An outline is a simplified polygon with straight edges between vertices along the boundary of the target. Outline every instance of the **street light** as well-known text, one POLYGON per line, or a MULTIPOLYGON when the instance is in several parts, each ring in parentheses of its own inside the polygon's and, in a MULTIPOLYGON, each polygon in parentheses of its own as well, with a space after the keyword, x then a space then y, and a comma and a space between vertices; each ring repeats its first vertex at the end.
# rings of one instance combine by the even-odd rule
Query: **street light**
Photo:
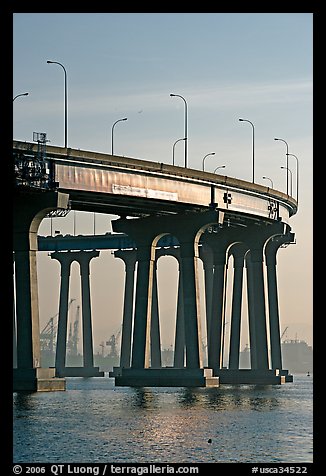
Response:
POLYGON ((27 91, 26 93, 22 93, 17 95, 13 98, 13 101, 19 97, 24 96, 28 96, 29 94, 27 91))
POLYGON ((288 154, 288 156, 293 156, 296 160, 296 192, 296 200, 298 204, 298 199, 299 181, 299 162, 297 156, 293 154, 288 154))
POLYGON ((213 153, 206 154, 203 159, 202 162, 202 169, 204 172, 204 165, 206 157, 210 156, 211 155, 215 155, 215 152, 211 152, 213 153))
POLYGON ((65 68, 64 65, 58 62, 54 61, 47 60, 48 65, 49 64, 56 64, 62 67, 62 68, 64 72, 64 111, 65 109, 64 118, 64 147, 67 148, 67 73, 65 68))
MULTIPOLYGON (((289 152, 288 154, 289 147, 288 149, 288 144, 284 139, 278 138, 274 138, 274 140, 278 140, 284 142, 286 145, 286 166, 287 170, 289 170, 288 167, 288 158, 289 152)), ((287 176, 286 185, 286 192, 288 196, 288 171, 286 175, 287 176)))
POLYGON ((215 168, 214 173, 216 173, 216 169, 217 170, 221 168, 225 168, 227 166, 223 165, 221 166, 219 166, 215 168))
POLYGON ((177 97, 181 98, 184 102, 185 108, 185 135, 184 133, 185 139, 185 149, 184 147, 185 153, 185 161, 184 165, 186 169, 187 167, 187 149, 188 137, 187 118, 187 103, 184 97, 180 95, 170 93, 170 97, 177 97))
POLYGON ((251 124, 252 128, 252 181, 254 184, 254 158, 255 160, 254 151, 254 125, 250 120, 239 118, 239 121, 242 122, 247 122, 251 124))
POLYGON ((111 133, 111 155, 113 155, 113 149, 114 151, 113 144, 113 136, 114 128, 117 123, 122 121, 126 121, 127 119, 128 118, 123 118, 121 119, 120 119, 114 122, 112 126, 111 133))
POLYGON ((268 178, 270 177, 263 176, 262 178, 270 181, 271 183, 271 188, 275 188, 274 187, 272 179, 268 178))
POLYGON ((180 141, 184 141, 187 139, 185 138, 181 138, 177 140, 176 140, 173 145, 172 158, 172 164, 175 165, 175 160, 174 162, 175 154, 175 145, 180 141))
MULTIPOLYGON (((292 198, 292 172, 288 167, 282 166, 281 165, 281 169, 286 169, 287 171, 287 175, 289 171, 291 175, 290 191, 290 195, 292 198)), ((288 193, 287 194, 288 196, 288 193)))

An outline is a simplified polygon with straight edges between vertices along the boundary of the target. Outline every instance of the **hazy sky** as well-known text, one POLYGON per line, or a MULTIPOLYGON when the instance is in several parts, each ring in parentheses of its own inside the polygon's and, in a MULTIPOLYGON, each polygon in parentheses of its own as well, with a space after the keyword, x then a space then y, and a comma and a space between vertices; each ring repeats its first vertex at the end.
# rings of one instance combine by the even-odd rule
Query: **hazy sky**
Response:
MULTIPOLYGON (((203 157, 212 151, 216 154, 205 159, 206 170, 213 171, 218 165, 226 165, 223 174, 252 181, 251 150, 252 130, 250 124, 237 121, 240 117, 250 120, 255 125, 255 182, 266 185, 271 184, 263 176, 271 178, 276 189, 286 192, 286 173, 280 166, 286 166, 285 143, 272 140, 277 136, 289 142, 289 151, 299 158, 299 212, 289 221, 296 236, 296 244, 278 251, 279 299, 282 331, 288 326, 287 337, 305 339, 312 345, 312 176, 313 172, 312 141, 312 58, 313 13, 83 13, 59 14, 15 13, 14 18, 13 59, 13 94, 29 92, 29 96, 17 98, 14 103, 14 140, 32 141, 33 132, 46 132, 51 145, 64 146, 64 75, 61 66, 45 63, 48 59, 65 65, 68 78, 68 147, 111 153, 111 124, 126 116, 128 120, 117 124, 114 130, 114 154, 172 164, 172 146, 175 141, 184 136, 184 104, 180 98, 170 98, 169 93, 184 95, 188 105, 188 167, 201 170, 203 157)), ((120 329, 122 317, 124 267, 121 260, 114 260, 108 250, 92 261, 92 298, 94 322, 94 349, 120 329)), ((174 338, 171 332, 174 316, 177 265, 171 257, 159 261, 160 297, 162 320, 163 347, 168 347, 174 338)), ((39 253, 39 278, 41 327, 58 311, 59 285, 59 264, 44 253, 39 253)), ((93 214, 71 211, 66 218, 52 220, 53 229, 64 233, 89 234, 93 232, 93 214)), ((74 264, 71 285, 71 296, 80 302, 79 270, 74 264)), ((96 234, 111 230, 110 217, 96 214, 96 234)), ((296 160, 289 156, 289 165, 293 178, 293 193, 296 197, 296 160)), ((183 166, 183 142, 175 147, 175 163, 183 166)), ((40 234, 50 234, 50 220, 46 219, 40 228, 40 234)), ((249 341, 244 333, 242 346, 249 341)))

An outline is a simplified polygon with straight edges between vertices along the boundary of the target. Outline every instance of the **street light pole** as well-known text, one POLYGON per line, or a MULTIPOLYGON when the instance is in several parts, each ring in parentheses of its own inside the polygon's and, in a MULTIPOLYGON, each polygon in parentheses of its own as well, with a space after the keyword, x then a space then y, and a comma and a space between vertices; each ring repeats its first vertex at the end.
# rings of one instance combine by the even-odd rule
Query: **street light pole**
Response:
POLYGON ((172 164, 175 165, 175 145, 180 141, 184 141, 187 139, 185 138, 181 138, 177 140, 176 140, 173 145, 172 154, 172 164))
POLYGON ((255 161, 255 155, 254 132, 254 125, 250 120, 239 118, 239 121, 242 122, 247 122, 251 124, 252 128, 252 183, 254 183, 254 179, 255 161))
POLYGON ((221 168, 225 168, 227 166, 223 165, 221 166, 219 166, 215 168, 213 173, 216 173, 216 169, 217 170, 221 168))
POLYGON ((298 195, 299 185, 299 163, 298 159, 296 155, 292 154, 289 153, 288 156, 293 156, 296 160, 296 200, 298 204, 298 199, 299 193, 298 195))
POLYGON ((13 98, 13 101, 19 97, 24 96, 28 96, 29 94, 27 91, 26 93, 22 93, 17 95, 13 98))
POLYGON ((205 155, 202 161, 202 169, 204 172, 204 165, 206 157, 207 157, 211 155, 215 155, 215 152, 211 152, 213 153, 209 153, 205 155))
POLYGON ((271 179, 268 177, 264 176, 261 178, 269 180, 271 183, 271 188, 275 188, 274 187, 272 179, 271 179))
MULTIPOLYGON (((284 139, 278 138, 274 138, 274 140, 278 140, 284 142, 286 145, 286 168, 288 172, 288 158, 289 154, 288 150, 289 150, 288 144, 284 139)), ((288 196, 288 173, 287 171, 286 177, 287 177, 286 184, 286 192, 288 196)))
POLYGON ((113 143, 113 139, 114 135, 113 137, 114 128, 117 123, 122 121, 126 121, 127 119, 128 118, 123 118, 121 119, 120 119, 114 122, 112 126, 111 133, 111 155, 113 155, 113 149, 114 151, 113 143))
MULTIPOLYGON (((289 171, 291 175, 290 190, 290 195, 292 198, 292 176, 293 178, 292 172, 288 167, 282 166, 281 165, 281 169, 286 169, 287 171, 287 175, 289 171)), ((288 196, 288 193, 287 194, 288 196)))
POLYGON ((184 119, 185 125, 185 150, 185 161, 184 165, 186 169, 187 167, 187 152, 188 134, 188 128, 187 121, 188 123, 187 116, 188 116, 187 109, 187 103, 184 97, 180 95, 170 93, 170 97, 177 97, 181 98, 184 102, 185 108, 185 121, 184 119))
POLYGON ((67 148, 67 74, 66 69, 63 64, 59 63, 59 62, 47 60, 48 65, 49 64, 56 64, 62 67, 62 68, 64 72, 64 118, 64 147, 67 148))

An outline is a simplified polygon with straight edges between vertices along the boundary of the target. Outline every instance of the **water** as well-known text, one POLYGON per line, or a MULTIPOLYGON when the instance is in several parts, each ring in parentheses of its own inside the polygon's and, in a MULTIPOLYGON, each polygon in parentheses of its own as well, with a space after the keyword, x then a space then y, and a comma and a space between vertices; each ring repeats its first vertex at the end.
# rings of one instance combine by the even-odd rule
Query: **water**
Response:
POLYGON ((14 393, 14 463, 105 463, 109 462, 122 463, 176 463, 227 462, 308 463, 313 461, 312 420, 312 376, 295 375, 293 383, 271 386, 222 386, 218 388, 140 388, 114 387, 114 380, 110 378, 67 378, 67 391, 48 393, 14 393))

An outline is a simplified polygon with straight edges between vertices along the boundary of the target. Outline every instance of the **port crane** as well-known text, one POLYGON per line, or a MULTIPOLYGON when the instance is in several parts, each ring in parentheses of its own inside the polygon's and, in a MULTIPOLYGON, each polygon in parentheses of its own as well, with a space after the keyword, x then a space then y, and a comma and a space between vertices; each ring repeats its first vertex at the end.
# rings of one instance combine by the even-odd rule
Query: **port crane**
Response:
POLYGON ((72 323, 70 323, 69 335, 68 340, 67 346, 69 355, 74 355, 74 356, 78 355, 78 350, 77 348, 79 337, 78 338, 79 332, 79 324, 80 306, 78 305, 77 307, 75 320, 73 324, 73 330, 72 327, 72 323))
POLYGON ((280 341, 282 341, 282 339, 288 328, 288 326, 286 326, 281 336, 280 341))
MULTIPOLYGON (((53 316, 49 319, 47 323, 43 329, 40 334, 41 346, 41 350, 46 350, 52 353, 54 352, 56 339, 57 327, 57 320, 59 313, 59 312, 53 316)), ((77 299, 71 298, 68 304, 68 311, 69 311, 71 304, 77 299)))
POLYGON ((106 340, 106 345, 109 346, 110 346, 110 351, 108 355, 111 357, 118 357, 117 344, 118 339, 121 333, 121 330, 119 330, 119 332, 115 335, 116 334, 111 335, 110 339, 107 342, 106 340))

